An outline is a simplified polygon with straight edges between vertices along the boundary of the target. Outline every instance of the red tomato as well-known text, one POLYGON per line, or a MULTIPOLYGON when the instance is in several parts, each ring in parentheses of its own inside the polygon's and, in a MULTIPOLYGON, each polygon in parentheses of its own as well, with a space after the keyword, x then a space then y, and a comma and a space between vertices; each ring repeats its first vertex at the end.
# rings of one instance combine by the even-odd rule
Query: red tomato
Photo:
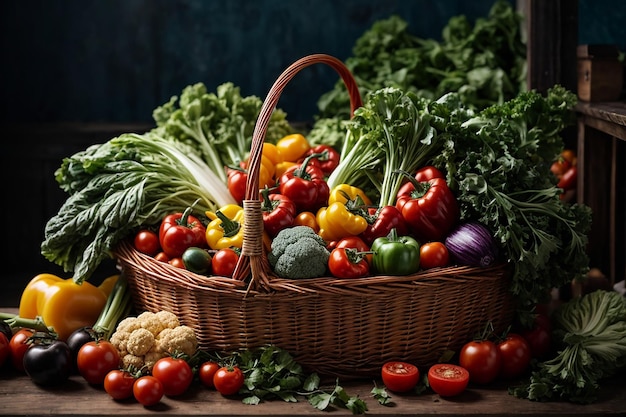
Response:
POLYGON ((491 382, 496 379, 500 371, 502 362, 501 354, 496 344, 488 340, 472 341, 465 344, 461 349, 459 357, 459 364, 468 371, 472 382, 480 384, 485 384, 491 382))
POLYGON ((193 372, 188 362, 181 358, 165 357, 158 360, 154 365, 152 371, 152 375, 162 383, 164 395, 169 396, 176 396, 185 392, 189 387, 193 379, 193 372))
POLYGON ((428 382, 433 391, 443 397, 449 397, 458 395, 466 389, 469 381, 469 372, 463 367, 451 364, 435 364, 428 370, 428 382))
POLYGON ((171 265, 178 268, 185 269, 186 269, 184 263, 182 259, 182 257, 176 257, 172 258, 167 262, 171 265))
POLYGON ((142 229, 135 235, 134 242, 134 247, 139 251, 150 256, 154 256, 161 250, 159 240, 157 233, 146 229, 142 229))
POLYGON ((357 255, 357 249, 351 248, 335 248, 330 253, 328 261, 328 267, 330 272, 334 277, 347 279, 364 277, 369 275, 370 267, 366 257, 369 255, 357 255))
POLYGON ((509 333, 504 339, 497 344, 502 360, 500 372, 500 376, 507 379, 515 378, 523 374, 528 369, 531 358, 531 352, 530 347, 525 339, 518 334, 513 333, 509 333))
MULTIPOLYGON (((370 246, 361 238, 357 236, 349 236, 341 239, 334 244, 333 248, 353 248, 359 251, 364 252, 370 251, 370 246)), ((371 265, 373 256, 372 254, 368 254, 365 259, 366 259, 367 263, 371 265)))
POLYGON ((170 257, 164 252, 163 251, 159 252, 154 256, 155 260, 162 262, 166 262, 166 263, 170 261, 170 257))
POLYGON ((538 314, 535 320, 533 327, 530 329, 525 329, 521 331, 521 335, 528 342, 531 352, 531 357, 540 359, 546 357, 547 355, 552 349, 551 326, 549 317, 543 314, 538 314))
POLYGON ((423 244, 420 248, 420 266, 424 269, 428 269, 438 267, 444 267, 448 265, 449 259, 449 255, 448 250, 442 242, 434 241, 423 244))
POLYGON ((385 386, 390 390, 396 392, 406 392, 412 390, 416 385, 419 379, 419 369, 414 365, 409 363, 396 361, 384 363, 381 372, 382 380, 385 386))
POLYGON ((565 190, 571 190, 575 188, 577 184, 577 167, 573 166, 566 170, 560 178, 559 183, 558 181, 557 187, 561 188, 565 190))
POLYGON ((107 341, 102 340, 98 341, 91 341, 84 344, 77 353, 77 367, 80 374, 88 383, 96 385, 103 384, 106 375, 111 371, 119 368, 120 360, 119 354, 115 346, 107 341))
POLYGON ((209 388, 215 388, 213 380, 215 374, 220 367, 218 363, 211 361, 206 361, 200 365, 198 371, 198 375, 200 380, 203 385, 209 388))
POLYGON ((217 251, 213 256, 211 261, 213 274, 219 276, 232 277, 239 257, 238 253, 234 250, 230 248, 224 248, 217 251))
POLYGON ((10 341, 4 333, 0 332, 0 367, 7 361, 11 354, 10 341))
POLYGON ((135 379, 130 373, 125 371, 116 369, 109 372, 106 375, 103 383, 105 392, 107 392, 114 400, 121 400, 133 397, 133 387, 135 379))
POLYGON ((145 406, 150 406, 158 404, 164 395, 164 391, 162 383, 156 378, 149 375, 140 377, 136 380, 133 386, 133 395, 138 402, 145 406))
POLYGON ((10 353, 12 364, 16 370, 24 372, 23 357, 26 352, 30 346, 27 342, 28 338, 32 336, 34 332, 29 329, 23 328, 14 333, 9 343, 10 353))
POLYGON ((241 370, 236 366, 232 367, 230 366, 226 366, 218 369, 214 375, 213 381, 215 389, 223 395, 231 395, 236 394, 243 385, 244 381, 244 376, 241 370))

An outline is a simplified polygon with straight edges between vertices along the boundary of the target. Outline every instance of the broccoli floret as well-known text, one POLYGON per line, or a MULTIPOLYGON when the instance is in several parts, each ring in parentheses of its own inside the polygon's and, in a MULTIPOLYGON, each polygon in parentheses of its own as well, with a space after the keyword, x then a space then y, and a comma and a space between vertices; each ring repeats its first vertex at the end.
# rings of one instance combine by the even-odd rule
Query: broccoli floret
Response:
POLYGON ((290 228, 284 229, 279 232, 272 241, 271 250, 268 256, 269 261, 275 272, 280 277, 293 279, 304 278, 312 278, 324 276, 326 272, 329 252, 326 248, 326 243, 314 230, 307 226, 296 226, 290 228))

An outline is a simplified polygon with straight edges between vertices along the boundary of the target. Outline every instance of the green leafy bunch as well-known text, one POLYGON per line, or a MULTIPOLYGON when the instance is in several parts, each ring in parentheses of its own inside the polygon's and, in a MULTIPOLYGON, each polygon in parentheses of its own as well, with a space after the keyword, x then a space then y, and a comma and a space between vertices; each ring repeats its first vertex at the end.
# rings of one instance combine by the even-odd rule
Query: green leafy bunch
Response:
POLYGON ((513 269, 511 292, 516 296, 523 323, 530 323, 531 318, 528 314, 538 302, 545 301, 551 289, 564 285, 584 275, 589 267, 586 253, 587 235, 590 228, 591 216, 589 208, 583 205, 567 204, 560 199, 562 191, 555 186, 556 179, 550 174, 549 165, 563 148, 562 131, 572 120, 576 98, 573 93, 557 85, 548 91, 546 97, 534 91, 520 94, 515 98, 501 105, 494 105, 472 115, 472 112, 456 113, 468 119, 450 119, 455 110, 441 106, 435 109, 441 117, 435 121, 444 130, 440 133, 447 137, 443 152, 433 160, 435 164, 446 169, 450 187, 454 190, 461 209, 461 218, 478 220, 489 227, 503 247, 505 256, 513 269))

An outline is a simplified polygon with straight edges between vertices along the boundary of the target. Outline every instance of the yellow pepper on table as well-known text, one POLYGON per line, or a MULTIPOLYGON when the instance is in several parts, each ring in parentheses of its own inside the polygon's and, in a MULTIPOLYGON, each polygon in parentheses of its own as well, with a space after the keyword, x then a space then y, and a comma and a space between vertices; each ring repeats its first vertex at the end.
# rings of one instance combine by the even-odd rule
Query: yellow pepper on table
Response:
POLYGON ((215 212, 207 211, 206 214, 211 221, 206 228, 206 238, 208 246, 212 249, 218 250, 225 248, 234 247, 241 248, 243 243, 244 227, 244 212, 241 206, 234 204, 227 204, 215 212))
POLYGON ((106 278, 98 287, 86 281, 79 285, 71 279, 64 279, 52 274, 43 273, 36 276, 28 283, 22 293, 19 306, 19 317, 27 319, 41 318, 46 326, 53 328, 59 339, 66 340, 74 330, 87 326, 92 326, 97 320, 105 305, 119 275, 114 275, 106 278))

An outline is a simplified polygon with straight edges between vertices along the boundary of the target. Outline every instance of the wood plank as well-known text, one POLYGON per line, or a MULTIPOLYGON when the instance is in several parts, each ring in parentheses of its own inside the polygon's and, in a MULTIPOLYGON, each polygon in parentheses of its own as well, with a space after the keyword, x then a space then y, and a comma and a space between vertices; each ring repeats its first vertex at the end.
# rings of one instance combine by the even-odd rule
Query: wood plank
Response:
MULTIPOLYGON (((260 416, 304 416, 309 415, 324 416, 323 412, 314 408, 301 396, 296 404, 278 400, 268 401, 255 406, 242 404, 240 397, 225 398, 216 392, 205 388, 196 383, 183 395, 173 398, 164 397, 157 406, 145 408, 132 400, 114 401, 100 387, 90 386, 79 376, 72 376, 66 384, 60 387, 45 389, 35 385, 25 376, 5 372, 0 375, 0 397, 2 402, 1 414, 19 416, 25 415, 104 416, 122 415, 129 416, 154 415, 155 411, 168 416, 214 415, 229 416, 255 415, 260 416)), ((514 397, 507 393, 506 386, 502 385, 482 388, 471 386, 458 397, 444 399, 435 394, 392 394, 392 406, 381 406, 369 393, 373 387, 373 381, 348 381, 341 384, 349 395, 357 395, 367 403, 368 409, 367 415, 388 416, 411 415, 462 416, 569 416, 625 416, 626 405, 626 381, 616 378, 603 383, 598 400, 593 404, 583 406, 566 402, 536 402, 514 397)), ((331 415, 352 415, 348 410, 334 409, 331 415)))

